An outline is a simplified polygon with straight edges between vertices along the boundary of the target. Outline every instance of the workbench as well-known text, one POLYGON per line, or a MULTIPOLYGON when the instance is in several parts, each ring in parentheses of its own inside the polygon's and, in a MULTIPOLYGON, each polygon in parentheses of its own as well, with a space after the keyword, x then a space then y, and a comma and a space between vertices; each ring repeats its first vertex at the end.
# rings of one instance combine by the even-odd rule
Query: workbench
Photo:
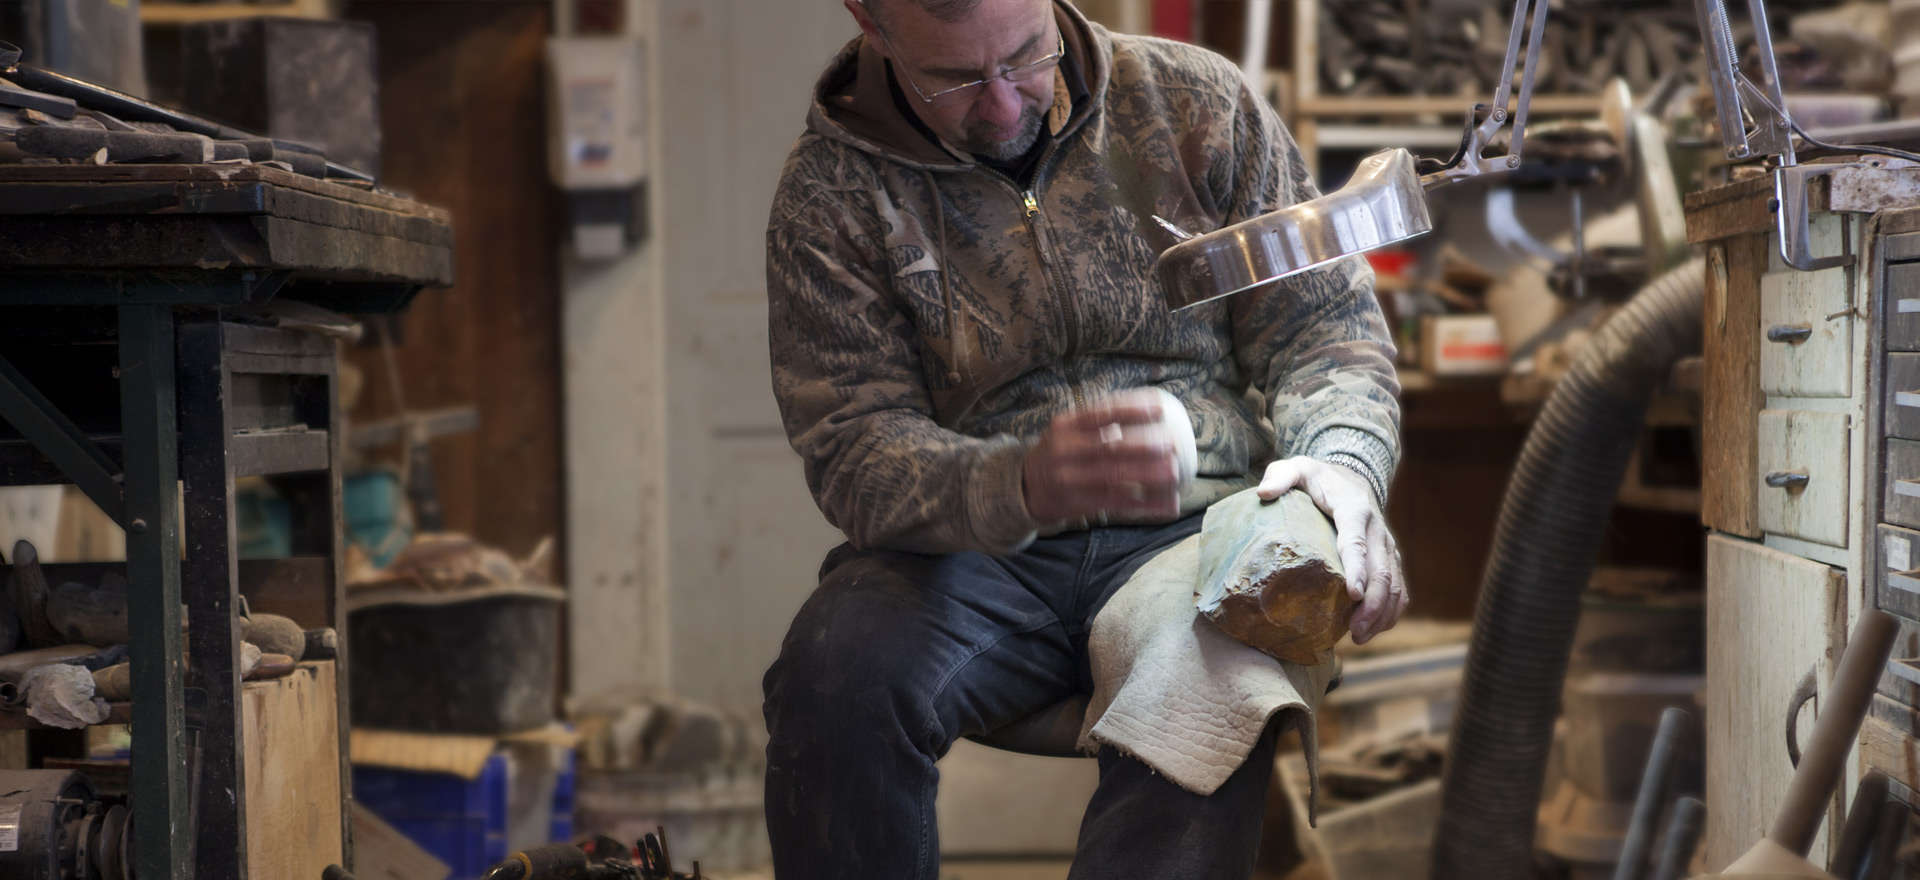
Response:
MULTIPOLYGON (((282 325, 268 304, 292 300, 351 313, 396 312, 420 289, 452 282, 452 229, 446 212, 385 193, 304 177, 268 165, 0 165, 0 486, 73 482, 126 529, 134 700, 115 712, 132 723, 131 783, 136 869, 141 878, 236 880, 249 877, 244 730, 240 718, 236 609, 244 594, 253 610, 287 614, 305 627, 331 625, 341 632, 336 669, 341 801, 349 799, 346 630, 341 502, 342 427, 335 340, 282 325), (239 561, 234 538, 234 480, 271 474, 296 509, 294 557, 239 561)), ((93 577, 101 565, 51 566, 49 582, 93 577)), ((339 861, 350 866, 352 836, 342 807, 339 861)))
MULTIPOLYGON (((1762 836, 1781 804, 1793 771, 1785 738, 1797 727, 1803 743, 1852 627, 1864 610, 1880 608, 1901 618, 1901 636, 1859 739, 1859 763, 1848 772, 1843 796, 1867 769, 1887 772, 1895 795, 1913 806, 1920 783, 1920 675, 1911 660, 1920 626, 1920 510, 1908 485, 1919 486, 1920 409, 1920 319, 1920 169, 1861 162, 1813 181, 1807 234, 1815 257, 1837 257, 1839 264, 1808 272, 1792 269, 1780 258, 1772 180, 1762 175, 1694 193, 1686 199, 1688 239, 1706 248, 1702 520, 1707 527, 1706 865, 1717 870, 1762 836)), ((1838 796, 1809 857, 1823 866, 1845 816, 1838 796)))

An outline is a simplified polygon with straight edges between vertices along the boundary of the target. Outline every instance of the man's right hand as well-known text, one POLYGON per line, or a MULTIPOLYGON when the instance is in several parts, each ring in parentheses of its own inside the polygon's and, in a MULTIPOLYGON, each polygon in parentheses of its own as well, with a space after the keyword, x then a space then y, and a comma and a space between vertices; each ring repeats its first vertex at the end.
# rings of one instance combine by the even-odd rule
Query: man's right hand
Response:
POLYGON ((1027 454, 1023 466, 1024 497, 1030 517, 1042 523, 1120 515, 1137 519, 1178 516, 1180 492, 1193 478, 1195 469, 1194 437, 1187 413, 1176 397, 1159 389, 1151 388, 1121 393, 1056 417, 1027 454))

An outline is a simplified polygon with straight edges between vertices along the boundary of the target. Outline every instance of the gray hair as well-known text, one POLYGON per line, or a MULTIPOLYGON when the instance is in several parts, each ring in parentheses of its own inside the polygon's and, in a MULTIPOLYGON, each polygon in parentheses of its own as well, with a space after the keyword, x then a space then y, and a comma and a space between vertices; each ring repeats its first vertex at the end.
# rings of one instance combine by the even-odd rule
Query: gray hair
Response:
MULTIPOLYGON (((981 0, 909 0, 939 21, 951 23, 962 20, 977 8, 981 0)), ((886 14, 881 9, 902 0, 860 0, 874 20, 882 23, 886 14)))

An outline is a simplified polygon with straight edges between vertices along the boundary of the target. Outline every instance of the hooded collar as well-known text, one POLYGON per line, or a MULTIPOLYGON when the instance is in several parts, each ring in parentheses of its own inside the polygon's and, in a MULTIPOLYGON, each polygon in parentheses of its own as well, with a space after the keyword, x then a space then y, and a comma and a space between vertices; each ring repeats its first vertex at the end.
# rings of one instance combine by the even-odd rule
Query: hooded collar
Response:
MULTIPOLYGON (((846 45, 829 65, 816 84, 814 100, 808 116, 809 130, 872 154, 920 168, 953 170, 976 166, 975 158, 928 136, 894 101, 886 59, 860 36, 846 45)), ((1055 84, 1055 113, 1049 113, 1048 126, 1056 138, 1066 136, 1083 124, 1105 94, 1109 72, 1110 39, 1065 0, 1054 0, 1055 15, 1067 52, 1055 84), (1060 112, 1063 97, 1070 108, 1062 120, 1060 112)))

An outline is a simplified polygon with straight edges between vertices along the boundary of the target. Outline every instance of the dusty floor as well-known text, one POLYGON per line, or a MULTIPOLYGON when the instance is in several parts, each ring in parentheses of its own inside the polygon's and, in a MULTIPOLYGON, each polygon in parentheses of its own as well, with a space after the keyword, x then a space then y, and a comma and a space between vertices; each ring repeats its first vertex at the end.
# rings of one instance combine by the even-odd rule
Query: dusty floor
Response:
MULTIPOLYGON (((1061 880, 1067 875, 1068 861, 1026 861, 994 860, 950 863, 942 866, 941 880, 1061 880)), ((728 875, 724 880, 772 880, 771 870, 749 874, 728 875)))

